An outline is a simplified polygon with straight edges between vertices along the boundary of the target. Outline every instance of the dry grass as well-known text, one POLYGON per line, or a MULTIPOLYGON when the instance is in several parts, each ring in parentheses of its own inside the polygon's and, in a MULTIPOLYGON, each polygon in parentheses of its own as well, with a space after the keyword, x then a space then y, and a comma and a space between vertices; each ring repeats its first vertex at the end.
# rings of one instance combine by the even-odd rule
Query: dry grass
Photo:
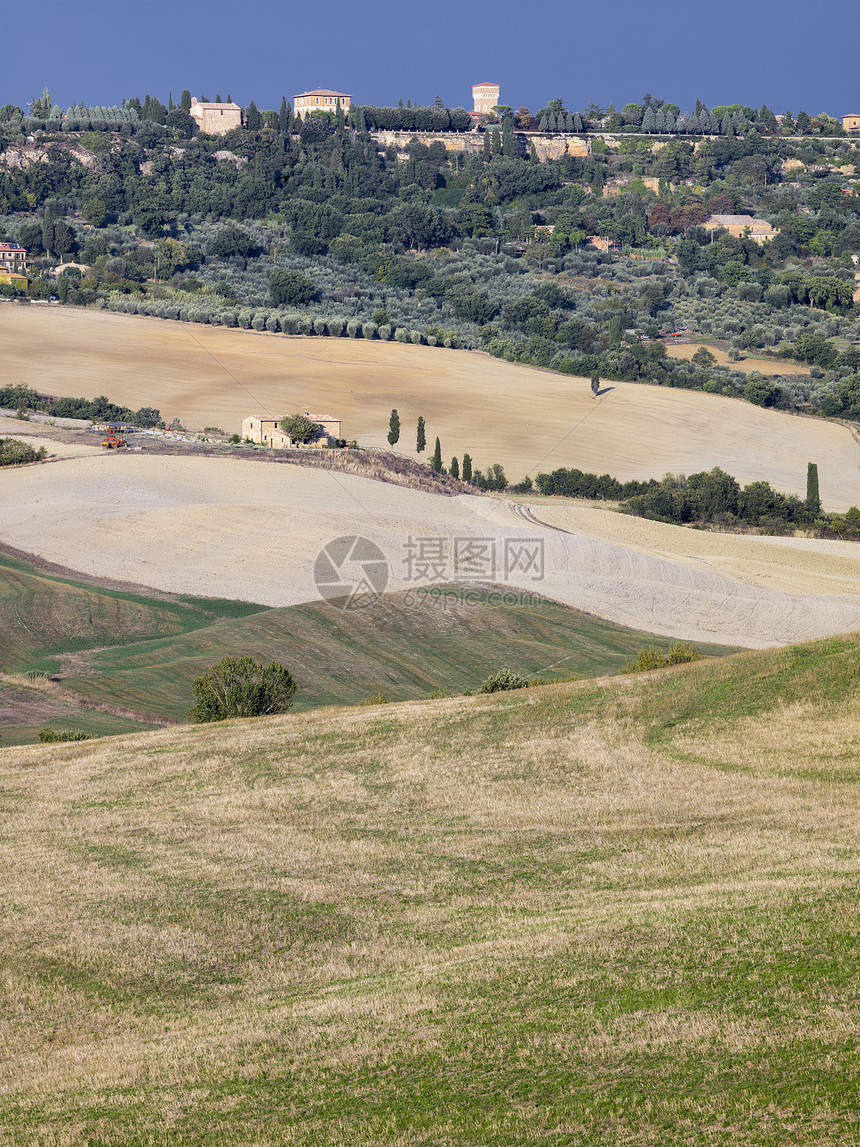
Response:
POLYGON ((698 664, 626 683, 560 685, 510 694, 313 714, 0 754, 5 831, 4 892, 11 920, 2 940, 6 1056, 1 1070, 8 1144, 304 1144, 497 1143, 846 1144, 856 1142, 856 877, 860 824, 856 780, 858 643, 833 641, 790 654, 748 655, 716 666, 698 664))

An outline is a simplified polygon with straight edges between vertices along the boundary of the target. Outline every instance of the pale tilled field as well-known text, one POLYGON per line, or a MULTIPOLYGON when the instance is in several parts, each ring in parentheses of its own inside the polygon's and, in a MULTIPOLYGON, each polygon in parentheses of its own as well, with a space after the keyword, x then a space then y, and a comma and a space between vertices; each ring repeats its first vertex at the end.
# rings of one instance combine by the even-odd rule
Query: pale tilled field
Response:
POLYGON ((479 469, 499 461, 511 480, 564 465, 623 478, 662 477, 665 472, 691 473, 719 465, 744 483, 764 478, 780 490, 804 496, 807 461, 818 462, 824 508, 842 510, 860 502, 860 447, 847 429, 820 421, 764 410, 738 400, 642 385, 613 383, 599 401, 593 401, 588 381, 498 361, 482 354, 400 344, 262 334, 95 311, 0 305, 4 380, 58 395, 106 396, 130 407, 156 406, 168 420, 177 417, 191 427, 217 426, 228 432, 239 431, 241 420, 252 413, 280 416, 306 407, 342 418, 344 436, 371 445, 385 445, 390 409, 398 408, 403 428, 398 449, 414 454, 416 417, 427 420, 428 452, 439 435, 445 460, 468 451, 479 469))
POLYGON ((537 519, 524 519, 511 501, 468 495, 450 498, 334 472, 229 459, 149 455, 123 451, 15 469, 0 476, 4 504, 0 541, 83 573, 175 592, 231 598, 278 606, 319 599, 313 568, 319 550, 335 538, 360 534, 378 545, 389 563, 388 590, 418 589, 433 582, 488 582, 547 597, 632 628, 693 640, 756 647, 860 629, 860 549, 847 543, 815 543, 810 549, 769 539, 729 538, 624 518, 607 511, 546 502, 533 506, 537 519), (487 559, 465 570, 454 558, 459 538, 480 544, 487 559), (526 542, 544 547, 541 566, 512 561, 512 550, 526 542))

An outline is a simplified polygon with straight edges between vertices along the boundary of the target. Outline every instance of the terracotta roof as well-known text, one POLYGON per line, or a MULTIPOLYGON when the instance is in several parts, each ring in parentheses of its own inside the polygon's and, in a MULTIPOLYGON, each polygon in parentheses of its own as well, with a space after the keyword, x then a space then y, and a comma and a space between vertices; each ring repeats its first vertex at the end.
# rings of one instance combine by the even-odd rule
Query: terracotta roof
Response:
POLYGON ((351 94, 339 92, 327 89, 317 89, 301 93, 293 97, 295 99, 307 96, 322 96, 346 98, 351 98, 351 94))
POLYGON ((13 242, 0 242, 0 250, 25 252, 25 249, 20 244, 13 242))
POLYGON ((499 83, 487 82, 477 84, 473 85, 473 90, 480 88, 497 88, 501 85, 497 84, 499 83))

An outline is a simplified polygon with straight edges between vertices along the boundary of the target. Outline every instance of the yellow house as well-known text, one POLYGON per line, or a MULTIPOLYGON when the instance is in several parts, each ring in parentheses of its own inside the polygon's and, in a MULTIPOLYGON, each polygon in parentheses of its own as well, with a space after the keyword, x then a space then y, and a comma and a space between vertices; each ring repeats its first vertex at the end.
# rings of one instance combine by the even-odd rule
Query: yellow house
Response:
MULTIPOLYGON (((276 448, 290 448, 294 446, 292 439, 280 428, 279 419, 257 415, 246 418, 242 423, 242 437, 258 444, 276 448)), ((327 416, 312 415, 305 412, 305 416, 318 424, 317 436, 307 445, 318 447, 333 445, 341 438, 341 421, 327 416)))
POLYGON ((0 282, 14 286, 17 290, 26 292, 28 285, 28 280, 26 276, 15 272, 0 269, 0 282))
POLYGON ((842 122, 843 128, 847 131, 853 131, 860 130, 860 115, 854 114, 850 114, 842 117, 842 122))
POLYGON ((242 125, 242 110, 240 106, 234 103, 199 103, 196 97, 192 97, 191 106, 189 113, 196 124, 197 130, 213 135, 222 135, 242 125))
POLYGON ((726 215, 716 214, 711 216, 701 225, 706 229, 712 231, 724 228, 732 237, 741 238, 748 230, 748 237, 760 245, 774 238, 777 233, 770 223, 764 220, 742 215, 726 215))
POLYGON ((336 112, 338 103, 345 114, 351 106, 351 95, 327 89, 317 89, 294 96, 293 103, 294 114, 299 118, 303 118, 315 111, 336 112))

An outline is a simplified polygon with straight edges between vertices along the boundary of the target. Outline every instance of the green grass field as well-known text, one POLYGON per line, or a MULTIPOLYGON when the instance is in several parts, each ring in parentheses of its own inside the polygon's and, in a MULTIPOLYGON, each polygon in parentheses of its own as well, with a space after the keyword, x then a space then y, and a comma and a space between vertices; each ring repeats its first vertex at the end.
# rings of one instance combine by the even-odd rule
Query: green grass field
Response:
MULTIPOLYGON (((297 711, 325 705, 357 704, 379 695, 391 701, 422 698, 441 689, 450 695, 476 689, 485 678, 503 665, 544 680, 615 673, 647 643, 667 647, 673 640, 621 627, 539 598, 520 604, 497 604, 485 590, 470 590, 466 601, 451 589, 425 594, 390 594, 368 608, 344 611, 320 601, 278 610, 208 599, 149 597, 112 590, 49 574, 10 559, 0 559, 3 650, 0 670, 18 675, 17 688, 27 689, 26 672, 41 671, 60 675, 67 707, 71 691, 85 701, 159 718, 186 719, 193 679, 226 654, 282 661, 298 679, 297 711)), ((34 740, 39 724, 50 723, 45 693, 30 690, 36 712, 33 722, 6 720, 3 734, 6 745, 34 740)), ((88 732, 120 732, 116 714, 87 711, 88 732)), ((84 727, 72 711, 57 715, 57 728, 84 727)), ((730 652, 724 647, 699 646, 706 655, 730 652)))
POLYGON ((5 1047, 0 1118, 9 1147, 93 1145, 473 1145, 854 1145, 860 1131, 857 1009, 860 833, 858 746, 860 639, 852 637, 686 665, 659 674, 550 685, 512 693, 313 712, 67 745, 0 750, 7 927, 0 936, 5 1047))

